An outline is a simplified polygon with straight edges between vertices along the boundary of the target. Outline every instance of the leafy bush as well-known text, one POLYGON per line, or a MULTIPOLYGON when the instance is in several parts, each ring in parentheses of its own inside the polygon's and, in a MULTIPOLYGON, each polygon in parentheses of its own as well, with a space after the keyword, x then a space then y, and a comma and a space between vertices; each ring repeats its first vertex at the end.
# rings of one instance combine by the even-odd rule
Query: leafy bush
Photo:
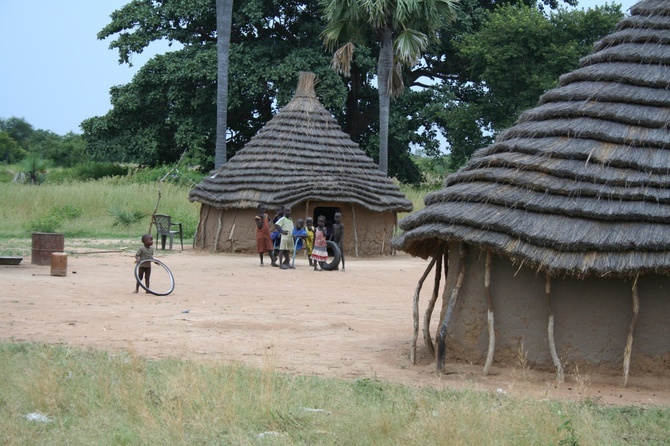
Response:
POLYGON ((12 182, 14 175, 14 173, 10 167, 2 167, 4 168, 0 168, 0 183, 8 183, 12 182))
POLYGON ((25 225, 24 229, 28 232, 36 232, 53 233, 58 231, 62 224, 62 218, 58 215, 54 213, 49 212, 35 219, 30 221, 25 225))
POLYGON ((127 227, 144 219, 148 214, 141 210, 130 210, 122 209, 117 206, 113 206, 109 208, 109 212, 114 218, 113 226, 119 226, 119 225, 127 227))
POLYGON ((22 182, 33 185, 38 185, 43 183, 46 178, 48 163, 41 155, 32 153, 31 152, 19 165, 21 175, 14 177, 22 179, 19 181, 22 182))
POLYGON ((111 177, 125 177, 128 173, 129 167, 111 163, 85 162, 77 165, 71 168, 65 168, 50 170, 47 181, 50 183, 57 184, 69 183, 81 181, 88 181, 111 177))
POLYGON ((25 225, 24 229, 29 232, 41 232, 50 233, 57 232, 61 227, 64 220, 73 220, 81 216, 84 211, 80 208, 72 205, 66 205, 62 207, 53 207, 45 214, 35 219, 30 221, 25 225))
POLYGON ((130 168, 118 164, 110 163, 87 162, 85 163, 81 163, 74 167, 77 179, 83 181, 90 180, 94 180, 106 177, 124 176, 128 174, 130 168))

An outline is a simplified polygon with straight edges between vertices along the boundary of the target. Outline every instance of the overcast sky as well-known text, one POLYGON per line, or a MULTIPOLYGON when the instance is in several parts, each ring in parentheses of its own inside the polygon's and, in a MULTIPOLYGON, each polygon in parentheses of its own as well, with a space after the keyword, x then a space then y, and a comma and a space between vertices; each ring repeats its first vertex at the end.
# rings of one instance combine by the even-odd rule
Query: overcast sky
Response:
MULTIPOLYGON (((122 7, 129 0, 0 0, 0 119, 15 116, 23 118, 35 128, 49 130, 61 135, 71 132, 82 133, 79 124, 85 119, 106 114, 110 108, 109 87, 129 83, 135 73, 152 55, 170 50, 166 43, 152 44, 147 52, 133 58, 133 67, 118 64, 118 52, 108 49, 110 40, 101 41, 95 36, 109 21, 111 12, 122 7)), ((601 0, 581 0, 578 8, 587 8, 614 2, 601 0)), ((637 1, 633 0, 614 1, 622 5, 625 12, 637 1)))

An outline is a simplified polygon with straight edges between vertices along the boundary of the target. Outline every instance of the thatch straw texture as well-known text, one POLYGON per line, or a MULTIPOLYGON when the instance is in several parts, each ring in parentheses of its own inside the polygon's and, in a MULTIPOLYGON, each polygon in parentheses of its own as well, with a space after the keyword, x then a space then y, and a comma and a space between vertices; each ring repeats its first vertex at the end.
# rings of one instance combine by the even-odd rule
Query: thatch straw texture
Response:
POLYGON ((376 212, 411 211, 412 204, 394 183, 383 174, 375 163, 341 129, 334 117, 319 103, 314 90, 315 74, 302 72, 294 98, 251 139, 249 143, 216 172, 205 179, 190 191, 189 200, 219 208, 254 208, 260 203, 291 206, 307 200, 315 200, 357 204, 376 212))
POLYGON ((616 31, 596 44, 594 53, 583 58, 578 69, 560 77, 559 87, 541 96, 538 107, 523 113, 517 124, 500 135, 494 144, 478 151, 462 169, 447 178, 443 189, 426 197, 426 208, 403 219, 399 224, 404 233, 393 240, 394 247, 425 258, 433 254, 436 239, 460 241, 491 250, 516 262, 550 274, 581 277, 606 275, 625 276, 641 273, 670 273, 670 81, 670 1, 648 0, 632 6, 630 16, 619 23, 616 31))

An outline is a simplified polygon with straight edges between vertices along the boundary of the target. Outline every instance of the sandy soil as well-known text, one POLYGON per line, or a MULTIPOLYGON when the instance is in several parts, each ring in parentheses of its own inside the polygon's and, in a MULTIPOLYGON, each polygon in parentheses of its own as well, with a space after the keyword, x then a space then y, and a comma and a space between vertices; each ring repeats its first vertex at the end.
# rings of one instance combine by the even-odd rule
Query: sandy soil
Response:
MULTIPOLYGON (((255 367, 273 368, 280 372, 347 378, 375 378, 412 385, 500 392, 515 396, 577 400, 588 399, 606 404, 670 405, 670 378, 630 375, 628 388, 619 387, 621 376, 567 373, 566 383, 557 386, 553 374, 514 368, 493 367, 493 375, 482 376, 482 366, 448 364, 448 374, 437 376, 432 358, 428 358, 421 340, 418 349, 419 364, 410 364, 409 357, 413 328, 412 299, 417 282, 428 263, 405 255, 365 260, 347 257, 347 271, 313 272, 304 257, 296 259, 296 270, 282 270, 268 266, 261 268, 255 255, 209 254, 188 248, 183 251, 157 251, 156 257, 168 265, 175 277, 175 291, 161 298, 150 294, 134 294, 133 256, 137 246, 129 243, 127 249, 110 252, 73 246, 66 240, 68 256, 67 277, 51 276, 51 267, 34 265, 26 257, 19 266, 0 265, 0 339, 16 341, 39 341, 108 350, 126 349, 146 356, 160 358, 169 356, 226 363, 240 362, 255 367)), ((429 292, 424 289, 420 311, 423 316, 429 292)), ((436 313, 431 327, 437 326, 436 313)))

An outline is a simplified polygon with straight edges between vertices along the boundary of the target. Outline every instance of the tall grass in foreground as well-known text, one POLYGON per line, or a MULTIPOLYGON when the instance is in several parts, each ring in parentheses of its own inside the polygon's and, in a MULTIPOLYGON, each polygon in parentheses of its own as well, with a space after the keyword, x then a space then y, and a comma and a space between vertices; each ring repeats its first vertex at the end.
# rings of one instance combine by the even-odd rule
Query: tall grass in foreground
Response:
POLYGON ((0 437, 2 445, 186 445, 201 444, 234 445, 554 445, 619 445, 668 444, 669 408, 602 407, 592 403, 564 403, 516 399, 495 393, 460 392, 401 386, 370 379, 346 380, 293 376, 275 373, 270 364, 262 370, 175 359, 147 360, 130 353, 113 354, 28 343, 0 343, 0 437), (43 420, 30 420, 27 416, 32 414, 43 420))

